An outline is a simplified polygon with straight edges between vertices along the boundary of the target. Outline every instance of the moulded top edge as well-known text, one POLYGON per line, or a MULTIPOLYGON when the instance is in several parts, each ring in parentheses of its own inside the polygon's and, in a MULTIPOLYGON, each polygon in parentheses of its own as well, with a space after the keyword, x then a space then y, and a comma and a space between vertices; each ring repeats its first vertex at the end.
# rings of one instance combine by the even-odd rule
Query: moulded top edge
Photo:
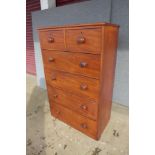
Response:
POLYGON ((39 30, 52 29, 59 28, 63 28, 76 27, 90 26, 111 26, 118 27, 120 26, 116 24, 101 22, 103 23, 93 23, 79 24, 74 24, 70 25, 72 24, 68 25, 63 25, 55 26, 41 27, 36 30, 39 30))

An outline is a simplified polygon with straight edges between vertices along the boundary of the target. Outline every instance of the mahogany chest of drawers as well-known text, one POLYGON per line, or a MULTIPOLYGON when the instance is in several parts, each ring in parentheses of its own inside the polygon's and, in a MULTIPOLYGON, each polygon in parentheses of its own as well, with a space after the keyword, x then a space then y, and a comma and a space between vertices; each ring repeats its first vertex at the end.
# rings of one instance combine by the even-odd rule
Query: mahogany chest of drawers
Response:
POLYGON ((51 112, 52 115, 62 121, 82 132, 96 140, 100 138, 102 132, 105 128, 110 118, 112 101, 112 93, 113 89, 114 75, 116 59, 117 41, 119 25, 104 23, 93 23, 91 24, 72 25, 62 26, 54 26, 43 28, 38 29, 42 54, 45 75, 48 94, 51 112))

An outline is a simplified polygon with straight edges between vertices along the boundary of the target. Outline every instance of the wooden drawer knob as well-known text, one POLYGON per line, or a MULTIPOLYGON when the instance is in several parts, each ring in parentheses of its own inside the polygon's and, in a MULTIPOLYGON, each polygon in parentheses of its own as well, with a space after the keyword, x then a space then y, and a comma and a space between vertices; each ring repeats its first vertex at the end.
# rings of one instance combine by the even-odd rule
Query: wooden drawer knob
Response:
POLYGON ((55 99, 59 96, 56 94, 52 96, 55 98, 53 99, 55 99))
POLYGON ((88 128, 86 123, 82 123, 81 126, 83 129, 87 129, 88 128))
POLYGON ((49 62, 53 62, 55 59, 51 57, 49 57, 48 60, 49 62))
POLYGON ((54 42, 54 38, 53 37, 49 37, 48 40, 49 43, 53 43, 54 42))
POLYGON ((56 80, 56 76, 54 75, 52 75, 51 78, 52 80, 56 80))
POLYGON ((88 88, 89 87, 85 84, 81 84, 80 87, 81 90, 87 90, 88 88))
POLYGON ((77 43, 80 44, 85 43, 85 38, 83 36, 79 36, 78 38, 77 36, 77 43))
POLYGON ((80 67, 86 67, 88 65, 87 62, 80 62, 80 67))
POLYGON ((81 105, 80 108, 84 110, 87 110, 89 108, 85 105, 81 105))
POLYGON ((57 111, 55 112, 57 116, 60 115, 61 112, 59 111, 57 111))

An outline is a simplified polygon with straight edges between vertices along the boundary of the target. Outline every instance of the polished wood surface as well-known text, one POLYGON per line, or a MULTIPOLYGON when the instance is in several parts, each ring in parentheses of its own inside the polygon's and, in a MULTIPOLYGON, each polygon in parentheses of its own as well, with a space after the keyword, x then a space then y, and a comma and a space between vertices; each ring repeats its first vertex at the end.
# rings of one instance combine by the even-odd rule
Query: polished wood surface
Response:
POLYGON ((63 91, 59 89, 58 89, 48 86, 48 94, 50 103, 52 106, 52 103, 56 103, 64 106, 71 109, 76 112, 82 115, 90 118, 91 119, 96 120, 97 118, 97 109, 98 111, 97 106, 98 108, 97 104, 98 104, 96 101, 92 100, 89 99, 83 96, 83 97, 78 96, 71 93, 66 92, 68 91, 63 91))
POLYGON ((65 46, 64 41, 64 34, 63 30, 50 30, 48 31, 40 32, 40 40, 41 48, 44 49, 50 49, 57 50, 64 49, 65 46))
POLYGON ((67 49, 71 50, 71 51, 75 52, 79 51, 77 52, 89 53, 98 54, 96 53, 101 53, 101 28, 82 29, 82 28, 80 29, 67 29, 66 32, 66 41, 67 49))
POLYGON ((61 28, 74 29, 75 28, 76 29, 80 27, 89 28, 90 26, 93 27, 101 27, 105 26, 103 27, 108 26, 113 27, 117 28, 115 27, 119 28, 119 25, 110 23, 102 22, 95 22, 97 23, 92 23, 78 24, 64 25, 50 26, 46 27, 42 27, 38 28, 38 31, 45 31, 51 29, 63 29, 61 28))
POLYGON ((101 77, 102 77, 100 82, 101 84, 100 96, 98 118, 98 136, 97 134, 98 140, 101 135, 102 132, 106 126, 110 118, 111 113, 112 99, 113 90, 114 78, 115 68, 116 62, 117 44, 118 32, 118 28, 112 27, 104 27, 102 30, 103 36, 104 34, 103 46, 102 61, 101 77))
POLYGON ((47 84, 48 84, 53 87, 58 88, 65 91, 75 94, 79 95, 77 96, 82 96, 86 98, 95 99, 93 100, 98 100, 99 94, 99 80, 94 79, 82 76, 79 76, 71 74, 64 72, 53 70, 46 70, 46 76, 47 84))
POLYGON ((47 50, 43 50, 42 52, 43 56, 44 66, 49 69, 54 69, 63 71, 72 73, 86 76, 91 77, 98 79, 99 79, 100 75, 100 55, 96 55, 80 53, 67 52, 63 52, 47 50))
POLYGON ((58 119, 63 121, 69 125, 70 125, 75 128, 79 130, 93 138, 97 137, 96 136, 97 130, 97 125, 96 121, 94 121, 85 117, 81 116, 69 109, 64 107, 57 104, 54 104, 54 102, 51 106, 51 111, 52 115, 56 117, 58 119))
POLYGON ((62 121, 82 132, 91 137, 97 140, 99 139, 108 122, 110 118, 112 101, 112 97, 114 78, 116 59, 117 42, 118 36, 118 30, 119 26, 117 25, 106 23, 92 23, 90 24, 67 25, 65 26, 53 26, 39 29, 39 35, 42 52, 43 61, 50 106, 52 115, 62 121))

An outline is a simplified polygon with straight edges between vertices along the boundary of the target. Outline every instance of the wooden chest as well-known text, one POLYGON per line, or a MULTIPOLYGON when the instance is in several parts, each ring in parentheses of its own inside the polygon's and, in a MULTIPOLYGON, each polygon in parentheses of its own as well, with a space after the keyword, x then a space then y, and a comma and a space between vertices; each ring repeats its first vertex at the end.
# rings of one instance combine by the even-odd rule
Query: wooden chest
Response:
POLYGON ((114 77, 116 58, 117 43, 118 31, 119 26, 117 25, 105 23, 94 23, 90 24, 73 25, 61 26, 54 26, 43 28, 38 29, 39 33, 40 43, 42 52, 42 56, 44 65, 44 69, 49 100, 52 115, 62 121, 82 132, 96 140, 100 138, 102 132, 105 128, 110 118, 112 101, 112 96, 114 77))

